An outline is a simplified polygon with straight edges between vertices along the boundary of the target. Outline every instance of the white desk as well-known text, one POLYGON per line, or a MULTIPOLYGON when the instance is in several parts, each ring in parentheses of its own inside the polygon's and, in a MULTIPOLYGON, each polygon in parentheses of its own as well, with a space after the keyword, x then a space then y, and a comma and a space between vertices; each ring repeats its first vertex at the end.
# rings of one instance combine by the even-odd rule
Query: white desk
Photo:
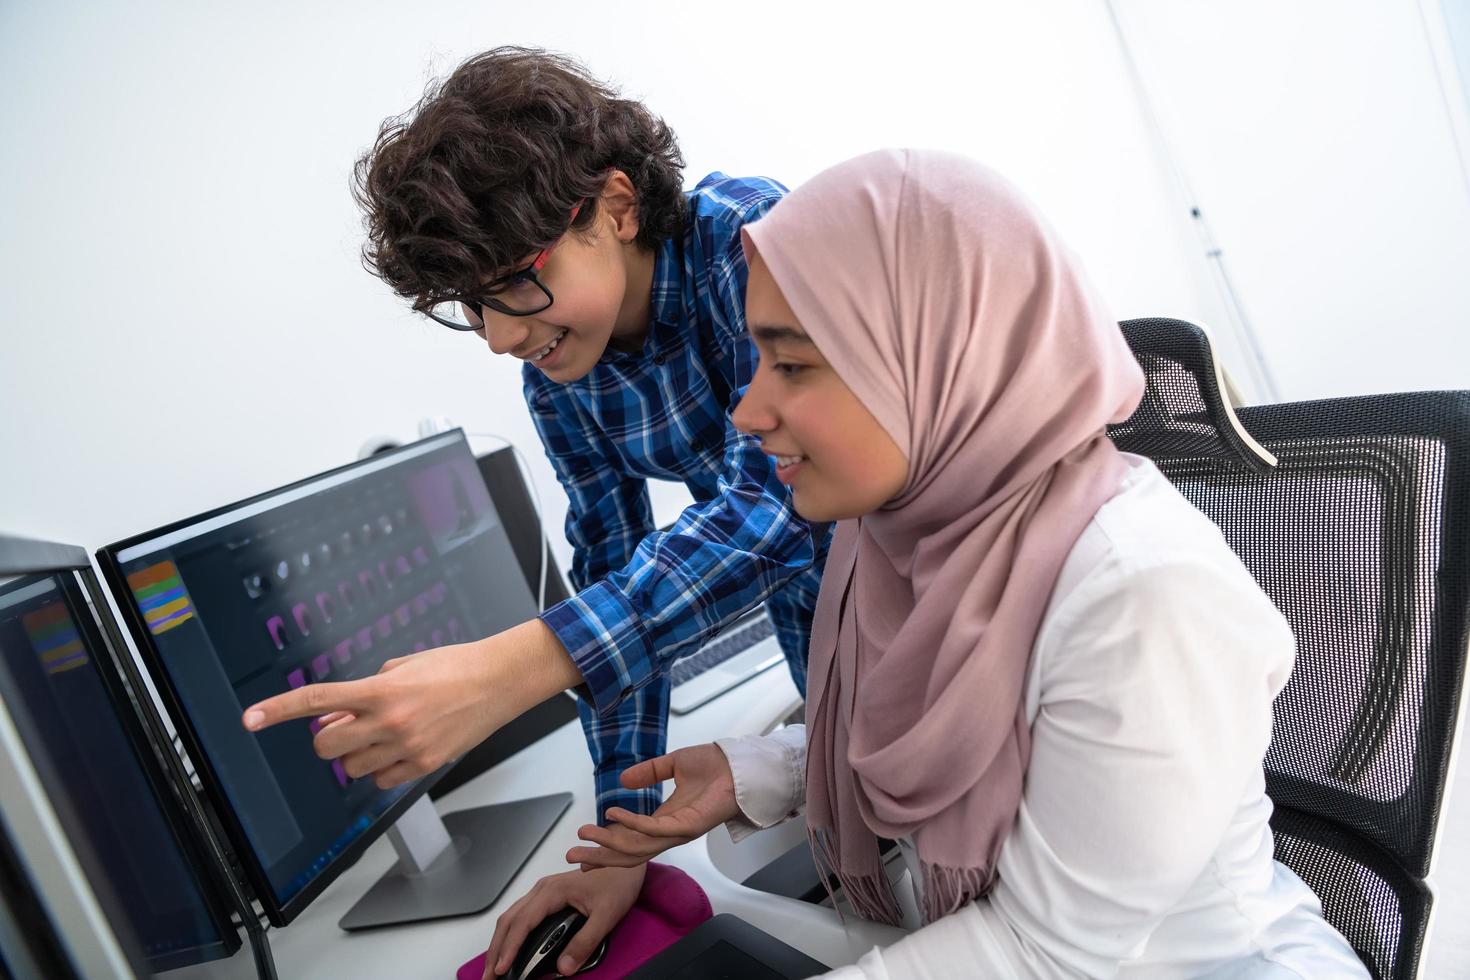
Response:
MULTIPOLYGON (((281 980, 328 978, 452 978, 458 967, 488 946, 497 917, 544 875, 570 870, 563 856, 576 843, 576 828, 594 820, 590 757, 580 725, 573 721, 436 802, 441 813, 497 802, 560 791, 572 791, 575 800, 492 908, 479 915, 351 933, 343 932, 336 923, 397 858, 386 838, 373 843, 359 861, 321 894, 291 926, 268 932, 281 980)), ((846 929, 831 909, 746 889, 737 882, 806 835, 798 820, 733 844, 724 829, 665 854, 659 860, 682 867, 704 887, 716 912, 731 912, 832 967, 853 962, 875 944, 887 944, 902 934, 898 930, 848 918, 846 929)), ((764 731, 794 705, 797 695, 784 665, 768 671, 689 715, 670 717, 669 749, 705 742, 720 736, 764 731)))

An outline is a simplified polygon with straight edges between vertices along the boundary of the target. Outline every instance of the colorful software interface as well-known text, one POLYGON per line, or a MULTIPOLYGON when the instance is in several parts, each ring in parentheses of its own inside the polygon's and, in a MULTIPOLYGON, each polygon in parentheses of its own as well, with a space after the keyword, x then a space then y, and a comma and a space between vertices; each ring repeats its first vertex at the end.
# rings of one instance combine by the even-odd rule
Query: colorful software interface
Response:
POLYGON ((116 904, 130 920, 152 968, 160 970, 225 955, 221 928, 207 913, 200 874, 185 855, 179 829, 164 815, 158 794, 169 790, 148 778, 144 759, 157 780, 159 763, 136 729, 125 728, 99 670, 107 655, 93 628, 83 627, 88 614, 73 575, 29 576, 0 584, 0 688, 75 847, 88 849, 109 879, 92 886, 112 890, 116 904))
POLYGON ((428 440, 122 546, 115 555, 150 642, 279 901, 286 902, 326 867, 412 786, 382 792, 370 778, 350 779, 339 762, 323 762, 312 750, 317 721, 293 721, 253 735, 240 726, 243 708, 263 698, 310 684, 370 677, 389 659, 487 636, 531 618, 537 612, 506 535, 463 437, 456 433, 428 440))

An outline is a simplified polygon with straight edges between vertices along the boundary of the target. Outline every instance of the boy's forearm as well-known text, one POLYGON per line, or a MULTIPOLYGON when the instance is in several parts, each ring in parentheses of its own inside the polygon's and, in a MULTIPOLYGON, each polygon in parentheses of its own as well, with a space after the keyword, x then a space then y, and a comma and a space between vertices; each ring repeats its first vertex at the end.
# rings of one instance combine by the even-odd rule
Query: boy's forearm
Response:
POLYGON ((539 619, 533 619, 504 632, 475 642, 485 657, 488 676, 493 684, 524 711, 560 692, 584 683, 582 674, 554 633, 539 619))

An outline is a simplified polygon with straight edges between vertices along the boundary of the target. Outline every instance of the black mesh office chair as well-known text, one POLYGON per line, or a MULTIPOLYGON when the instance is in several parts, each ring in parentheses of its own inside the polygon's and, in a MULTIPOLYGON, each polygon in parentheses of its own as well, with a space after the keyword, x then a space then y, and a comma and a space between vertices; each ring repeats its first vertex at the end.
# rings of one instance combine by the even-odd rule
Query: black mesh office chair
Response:
POLYGON ((1226 538, 1290 622, 1299 647, 1293 676, 1275 703, 1275 728, 1265 764, 1277 859, 1293 869, 1321 898, 1327 919, 1346 936, 1377 979, 1415 977, 1432 899, 1426 883, 1446 781, 1466 654, 1470 558, 1470 391, 1429 392, 1332 399, 1231 409, 1205 332, 1182 320, 1146 319, 1123 322, 1123 332, 1148 376, 1147 394, 1136 414, 1109 431, 1119 448, 1152 458, 1188 499, 1220 525, 1226 538))

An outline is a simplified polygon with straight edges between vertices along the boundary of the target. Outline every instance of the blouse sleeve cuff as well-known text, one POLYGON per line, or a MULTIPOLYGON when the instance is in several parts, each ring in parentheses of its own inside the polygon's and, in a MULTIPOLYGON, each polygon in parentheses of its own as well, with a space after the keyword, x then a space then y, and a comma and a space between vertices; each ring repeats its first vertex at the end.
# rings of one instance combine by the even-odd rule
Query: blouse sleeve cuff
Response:
POLYGON ((740 815, 725 824, 733 840, 737 843, 762 829, 776 825, 797 815, 804 804, 805 754, 805 728, 792 725, 768 736, 753 735, 718 739, 715 743, 725 754, 731 769, 740 815))

